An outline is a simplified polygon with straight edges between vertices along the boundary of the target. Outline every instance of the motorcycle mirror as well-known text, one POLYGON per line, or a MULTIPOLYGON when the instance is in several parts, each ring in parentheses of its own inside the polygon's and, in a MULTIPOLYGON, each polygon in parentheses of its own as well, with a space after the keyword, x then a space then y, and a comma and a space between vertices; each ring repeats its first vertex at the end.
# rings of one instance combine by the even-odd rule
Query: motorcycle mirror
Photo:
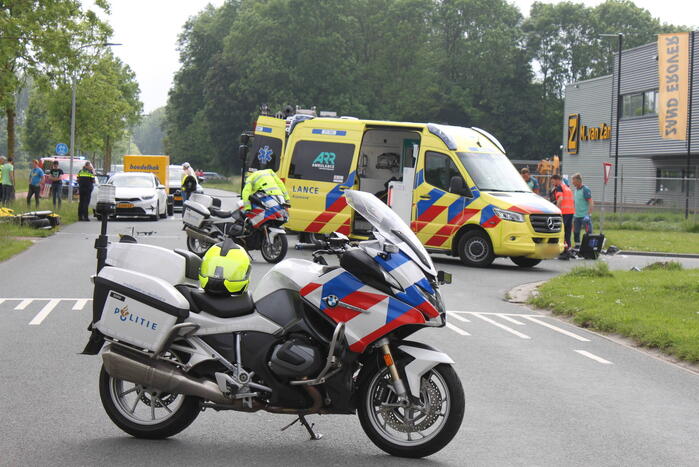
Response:
POLYGON ((390 253, 397 253, 399 252, 399 248, 395 245, 394 244, 386 243, 383 248, 385 252, 390 253))
POLYGON ((440 285, 442 285, 447 284, 447 285, 452 283, 452 274, 451 274, 441 270, 437 272, 437 280, 440 285))
POLYGON ((243 145, 248 145, 250 139, 250 135, 244 132, 245 133, 241 133, 240 138, 240 144, 243 145))

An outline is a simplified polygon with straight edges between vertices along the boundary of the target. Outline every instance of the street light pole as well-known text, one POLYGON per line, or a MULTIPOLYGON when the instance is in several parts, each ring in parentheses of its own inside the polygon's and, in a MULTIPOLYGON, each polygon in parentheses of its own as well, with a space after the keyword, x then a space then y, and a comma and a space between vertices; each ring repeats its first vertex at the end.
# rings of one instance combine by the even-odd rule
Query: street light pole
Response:
POLYGON ((617 211, 617 195, 618 175, 619 163, 618 165, 619 149, 619 121, 621 113, 621 94, 620 89, 621 67, 621 62, 623 43, 623 33, 617 33, 615 34, 600 34, 601 37, 617 37, 618 41, 617 79, 616 107, 615 126, 616 130, 615 145, 614 174, 614 188, 613 211, 615 214, 617 211))
MULTIPOLYGON (((76 108, 76 99, 77 77, 74 73, 72 79, 72 91, 71 114, 70 145, 69 179, 68 196, 68 202, 73 202, 73 180, 74 176, 73 172, 75 152, 75 130, 76 108)), ((105 47, 122 45, 118 43, 94 43, 92 44, 86 44, 76 49, 78 51, 86 47, 101 46, 105 47)))

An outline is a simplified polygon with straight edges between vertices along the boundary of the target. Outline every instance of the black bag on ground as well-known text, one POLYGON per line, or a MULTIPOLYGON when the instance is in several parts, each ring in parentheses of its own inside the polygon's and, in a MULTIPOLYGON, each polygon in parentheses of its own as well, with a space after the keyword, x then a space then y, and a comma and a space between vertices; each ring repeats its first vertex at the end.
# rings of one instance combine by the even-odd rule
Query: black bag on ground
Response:
POLYGON ((589 234, 585 233, 583 237, 578 255, 586 259, 597 259, 600 253, 604 246, 605 238, 604 234, 589 234))

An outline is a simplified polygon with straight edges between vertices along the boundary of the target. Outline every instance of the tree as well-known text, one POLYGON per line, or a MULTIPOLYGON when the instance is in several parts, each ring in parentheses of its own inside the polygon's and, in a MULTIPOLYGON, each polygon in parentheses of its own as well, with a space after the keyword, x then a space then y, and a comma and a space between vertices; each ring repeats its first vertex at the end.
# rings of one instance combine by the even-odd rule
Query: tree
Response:
POLYGON ((164 133, 163 126, 165 122, 165 107, 160 107, 144 117, 139 125, 133 129, 133 134, 134 140, 141 153, 155 155, 160 154, 164 154, 164 133))
POLYGON ((46 104, 47 96, 38 89, 35 89, 30 98, 26 117, 22 131, 22 145, 24 150, 32 157, 38 157, 50 154, 56 142, 52 128, 47 105, 46 104))
MULTIPOLYGON (((82 11, 79 0, 8 0, 0 4, 0 78, 0 104, 5 112, 7 131, 7 154, 13 157, 15 152, 15 107, 16 95, 22 85, 22 78, 46 73, 53 75, 74 65, 81 55, 77 52, 77 44, 85 44, 89 41, 104 42, 111 32, 109 26, 98 18, 92 10, 82 11)), ((107 0, 96 0, 95 5, 104 10, 108 10, 107 0)))

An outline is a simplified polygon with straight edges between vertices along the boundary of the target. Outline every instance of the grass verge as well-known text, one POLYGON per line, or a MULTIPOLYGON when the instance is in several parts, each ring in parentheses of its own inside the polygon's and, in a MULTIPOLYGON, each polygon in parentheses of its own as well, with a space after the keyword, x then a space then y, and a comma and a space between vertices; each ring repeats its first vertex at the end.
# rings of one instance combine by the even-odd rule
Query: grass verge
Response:
MULTIPOLYGON (((15 238, 18 237, 46 237, 54 234, 57 229, 38 229, 25 225, 19 225, 18 223, 4 220, 0 216, 0 262, 8 259, 32 245, 30 240, 15 238)), ((64 201, 60 209, 55 210, 61 217, 61 225, 67 225, 77 221, 77 201, 72 204, 64 201)), ((18 214, 36 210, 33 200, 30 208, 28 208, 25 200, 17 200, 7 206, 18 214)), ((49 200, 42 200, 38 210, 53 210, 49 200)))
POLYGON ((227 181, 205 181, 202 185, 203 188, 211 188, 225 190, 229 191, 240 192, 241 190, 240 176, 229 177, 227 181))
POLYGON ((671 231, 648 231, 626 230, 609 230, 605 229, 606 242, 606 246, 614 245, 623 250, 682 253, 699 254, 699 233, 671 231))
POLYGON ((616 333, 630 338, 642 346, 657 349, 683 360, 695 363, 699 361, 699 269, 682 270, 680 263, 656 263, 639 271, 610 271, 606 263, 600 262, 593 267, 579 267, 566 274, 553 279, 539 288, 539 294, 529 300, 531 304, 572 318, 577 325, 605 332, 616 333))

